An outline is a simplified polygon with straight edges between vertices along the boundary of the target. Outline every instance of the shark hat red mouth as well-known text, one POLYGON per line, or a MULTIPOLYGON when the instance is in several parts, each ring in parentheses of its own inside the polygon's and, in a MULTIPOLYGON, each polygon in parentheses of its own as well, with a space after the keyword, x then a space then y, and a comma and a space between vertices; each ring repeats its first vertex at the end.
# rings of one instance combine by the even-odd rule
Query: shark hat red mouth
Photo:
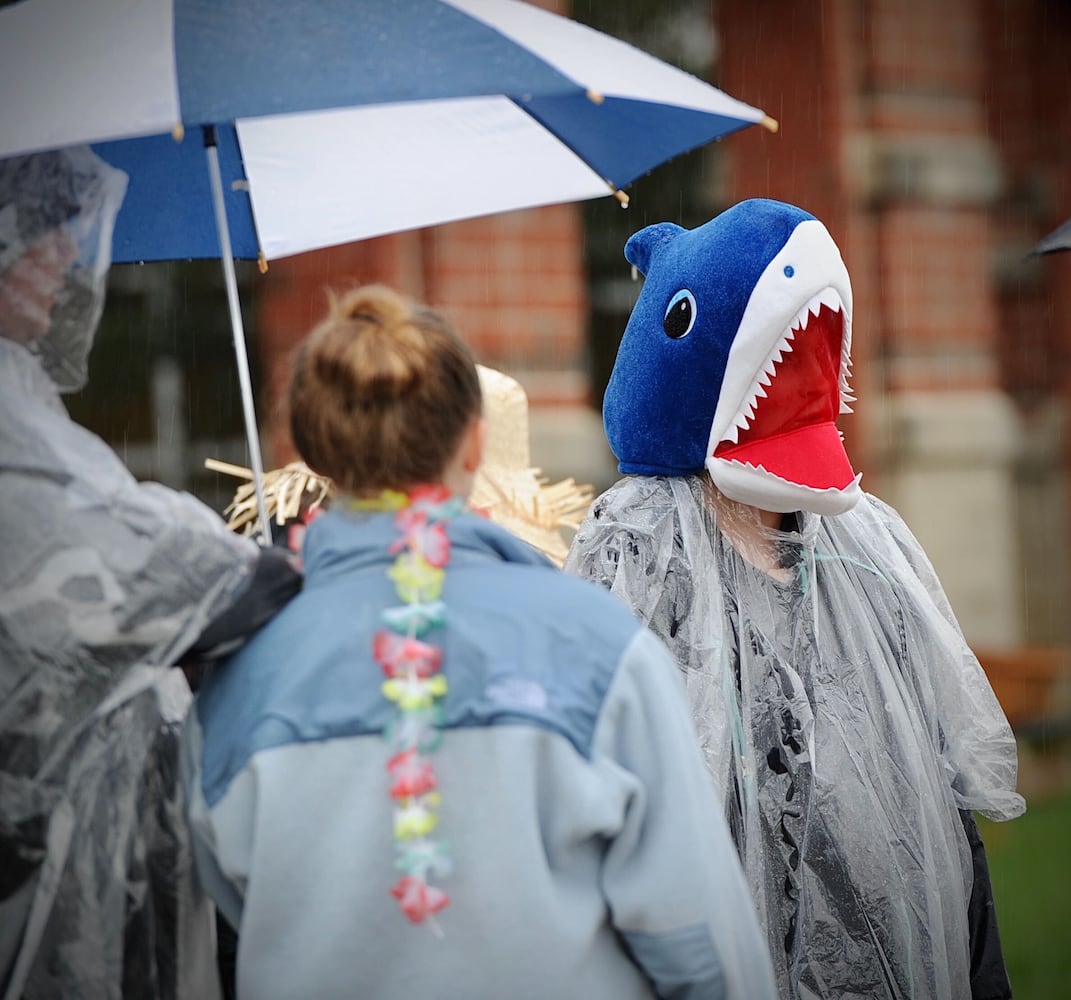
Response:
POLYGON ((841 513, 857 502, 859 477, 852 467, 836 422, 840 412, 851 412, 852 395, 848 385, 850 366, 850 320, 837 291, 829 286, 808 300, 769 350, 740 403, 736 415, 715 446, 706 466, 718 486, 729 496, 773 509, 811 509, 821 513, 841 513))
POLYGON ((744 406, 742 426, 735 425, 737 441, 723 440, 714 451, 714 457, 760 468, 784 480, 813 489, 847 489, 856 478, 835 421, 841 410, 841 363, 845 316, 835 292, 829 291, 811 301, 772 352, 756 385, 754 397, 744 406), (817 314, 812 313, 813 303, 818 306, 817 314))

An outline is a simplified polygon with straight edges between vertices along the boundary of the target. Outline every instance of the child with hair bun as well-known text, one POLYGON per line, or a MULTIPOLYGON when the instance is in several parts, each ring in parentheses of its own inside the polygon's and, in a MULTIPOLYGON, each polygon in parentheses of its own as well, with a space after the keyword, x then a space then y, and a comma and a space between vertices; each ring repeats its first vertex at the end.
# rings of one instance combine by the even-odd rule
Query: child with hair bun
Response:
POLYGON ((471 354, 443 317, 381 286, 366 286, 336 298, 297 356, 289 394, 292 435, 303 460, 337 489, 331 508, 310 524, 304 540, 305 590, 200 690, 186 732, 186 776, 200 877, 240 936, 238 996, 541 998, 774 997, 771 965, 732 844, 697 749, 682 684, 666 649, 619 602, 592 584, 563 576, 528 545, 464 508, 483 450, 480 383, 471 354))

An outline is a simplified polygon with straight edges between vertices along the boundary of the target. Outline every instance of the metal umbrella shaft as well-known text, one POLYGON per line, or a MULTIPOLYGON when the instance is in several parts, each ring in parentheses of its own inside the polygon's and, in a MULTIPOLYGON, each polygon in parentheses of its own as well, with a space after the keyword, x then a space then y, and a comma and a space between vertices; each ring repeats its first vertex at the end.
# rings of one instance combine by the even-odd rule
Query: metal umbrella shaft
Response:
POLYGON ((239 380, 245 428, 257 505, 262 544, 270 545, 272 536, 263 487, 264 472, 248 360, 229 230, 226 214, 221 173, 214 129, 208 126, 205 130, 205 146, 216 225, 220 243, 221 261, 225 280, 239 380))

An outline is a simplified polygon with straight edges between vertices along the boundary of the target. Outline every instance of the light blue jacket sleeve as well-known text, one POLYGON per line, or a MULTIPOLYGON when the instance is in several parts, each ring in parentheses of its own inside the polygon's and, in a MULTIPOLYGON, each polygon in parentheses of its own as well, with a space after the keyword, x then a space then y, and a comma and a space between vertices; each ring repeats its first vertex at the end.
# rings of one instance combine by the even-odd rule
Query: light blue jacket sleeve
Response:
POLYGON ((777 995, 767 946, 717 796, 701 757, 678 667, 664 646, 645 628, 628 647, 601 714, 595 734, 595 763, 631 785, 627 813, 621 829, 607 850, 603 867, 603 887, 615 925, 661 997, 682 1000, 776 1000, 777 995))

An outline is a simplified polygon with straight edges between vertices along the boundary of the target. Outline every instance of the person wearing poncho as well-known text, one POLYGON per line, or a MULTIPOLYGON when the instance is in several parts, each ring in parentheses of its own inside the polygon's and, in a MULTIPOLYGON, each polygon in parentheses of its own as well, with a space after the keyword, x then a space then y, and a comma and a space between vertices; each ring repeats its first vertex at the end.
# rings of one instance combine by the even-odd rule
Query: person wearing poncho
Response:
POLYGON ((127 179, 84 147, 0 161, 0 601, 0 997, 13 998, 211 998, 218 995, 211 904, 196 886, 178 773, 178 737, 191 694, 182 670, 166 669, 191 648, 204 657, 231 645, 266 617, 229 619, 255 592, 267 566, 276 606, 300 584, 296 571, 227 531, 222 519, 193 498, 154 484, 138 484, 107 444, 71 420, 58 393, 81 388, 104 297, 113 223, 127 179))
POLYGON ((765 199, 738 204, 694 231, 669 224, 651 225, 628 240, 625 257, 647 277, 622 340, 604 403, 604 426, 624 478, 597 499, 574 540, 565 570, 600 583, 627 602, 670 647, 683 670, 703 753, 719 790, 768 940, 784 998, 1009 997, 983 848, 971 811, 1002 821, 1020 814, 1014 737, 978 662, 966 642, 926 555, 895 510, 861 490, 835 423, 850 403, 851 284, 839 251, 823 225, 800 208, 765 199))

